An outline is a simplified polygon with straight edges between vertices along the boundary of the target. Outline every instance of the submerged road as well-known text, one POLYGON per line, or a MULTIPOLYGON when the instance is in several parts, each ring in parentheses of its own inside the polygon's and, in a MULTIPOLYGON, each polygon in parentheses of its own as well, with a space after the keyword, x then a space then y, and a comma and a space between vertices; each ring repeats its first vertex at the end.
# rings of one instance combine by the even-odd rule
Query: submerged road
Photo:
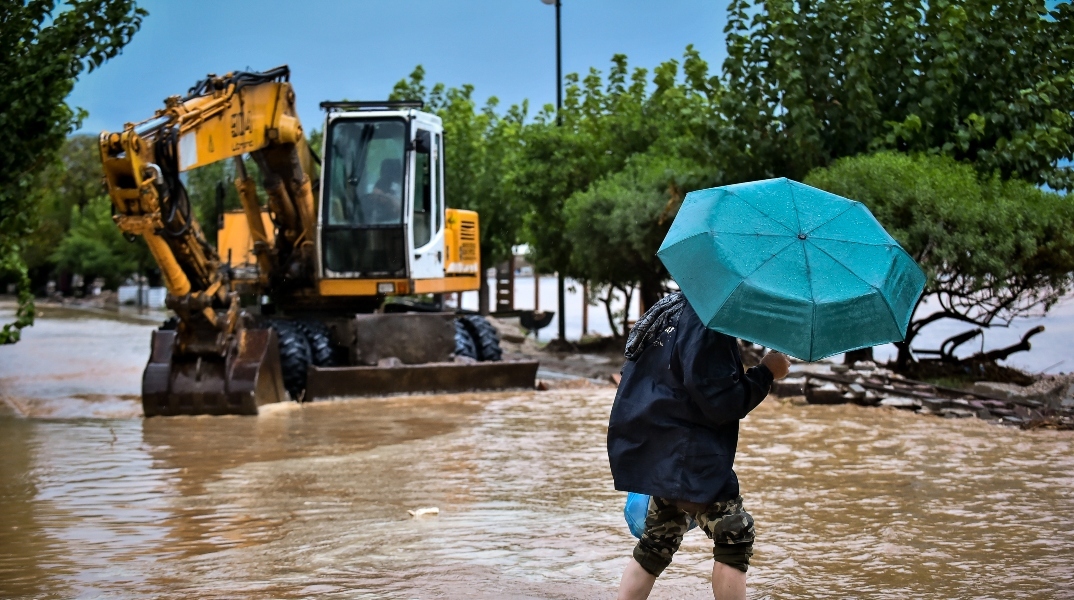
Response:
MULTIPOLYGON (((597 387, 558 391, 389 398, 274 406, 257 417, 141 418, 137 393, 152 326, 45 308, 45 315, 18 345, 0 349, 0 597, 321 598, 611 598, 633 543, 621 516, 624 495, 612 489, 604 448, 605 430, 614 389, 597 387), (439 516, 410 519, 407 509, 439 506, 439 516)), ((1016 430, 969 419, 947 420, 892 410, 851 406, 794 406, 769 399, 744 422, 738 465, 748 508, 757 518, 759 542, 749 578, 752 597, 980 597, 985 598, 1074 597, 1074 435, 1068 432, 1016 430)), ((695 530, 655 589, 654 598, 708 598, 709 542, 695 530)))

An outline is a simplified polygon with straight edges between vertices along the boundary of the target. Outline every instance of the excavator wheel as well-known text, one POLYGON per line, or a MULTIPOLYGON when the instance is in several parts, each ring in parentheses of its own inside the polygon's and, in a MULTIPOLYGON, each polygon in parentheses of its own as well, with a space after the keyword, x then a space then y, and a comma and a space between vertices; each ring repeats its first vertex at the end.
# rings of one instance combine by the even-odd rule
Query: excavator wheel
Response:
POLYGON ((478 360, 478 353, 473 338, 461 319, 455 319, 455 349, 454 354, 456 357, 460 356, 478 360))
POLYGON ((477 352, 477 358, 481 361, 502 361, 502 351, 498 332, 485 318, 479 315, 467 315, 460 318, 473 339, 477 352))
POLYGON ((318 321, 311 321, 299 320, 293 322, 305 336, 309 346, 312 364, 319 367, 325 367, 336 366, 336 361, 329 331, 326 325, 318 321))
POLYGON ((286 320, 271 320, 268 325, 277 332, 279 355, 284 385, 293 400, 302 402, 306 387, 308 370, 312 361, 310 345, 304 332, 295 322, 286 320))

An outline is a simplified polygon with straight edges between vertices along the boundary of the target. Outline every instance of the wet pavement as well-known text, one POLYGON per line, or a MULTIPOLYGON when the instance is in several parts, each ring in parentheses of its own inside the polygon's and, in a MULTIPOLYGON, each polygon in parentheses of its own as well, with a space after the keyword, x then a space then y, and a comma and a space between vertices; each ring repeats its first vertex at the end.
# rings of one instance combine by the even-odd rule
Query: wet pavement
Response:
MULTIPOLYGON (((611 598, 633 543, 621 516, 624 494, 612 490, 603 442, 613 388, 430 397, 420 396, 275 406, 258 417, 140 418, 137 392, 151 325, 47 313, 18 346, 0 347, 0 470, 0 597, 333 598, 611 598), (412 519, 407 509, 437 505, 441 515, 412 519)), ((1074 436, 1070 432, 1026 431, 855 405, 797 406, 768 400, 744 422, 738 464, 747 506, 758 522, 758 547, 750 573, 751 597, 967 597, 998 598, 1074 597, 1074 436)), ((708 598, 709 542, 694 530, 654 592, 653 598, 708 598)))

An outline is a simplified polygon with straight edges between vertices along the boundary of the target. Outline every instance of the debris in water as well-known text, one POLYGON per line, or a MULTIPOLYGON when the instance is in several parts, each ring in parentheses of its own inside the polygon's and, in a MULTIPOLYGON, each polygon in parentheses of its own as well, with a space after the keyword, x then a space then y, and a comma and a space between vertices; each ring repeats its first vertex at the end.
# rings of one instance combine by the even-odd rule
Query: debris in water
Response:
POLYGON ((411 516, 415 518, 424 516, 429 515, 439 515, 439 507, 423 507, 412 510, 408 510, 408 512, 411 516))

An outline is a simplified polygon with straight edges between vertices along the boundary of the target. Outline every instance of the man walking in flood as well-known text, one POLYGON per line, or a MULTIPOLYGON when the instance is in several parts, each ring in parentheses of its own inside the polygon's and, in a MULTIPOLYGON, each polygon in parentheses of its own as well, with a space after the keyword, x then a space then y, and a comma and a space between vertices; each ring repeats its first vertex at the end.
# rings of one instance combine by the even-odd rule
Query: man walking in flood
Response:
POLYGON ((643 534, 624 573, 619 590, 619 599, 647 598, 657 578, 670 563, 692 521, 696 522, 714 542, 712 588, 715 599, 745 598, 746 574, 753 548, 754 520, 743 508, 737 477, 732 468, 737 444, 739 422, 768 395, 772 381, 788 375, 788 357, 776 352, 767 354, 759 365, 744 371, 737 339, 707 328, 680 292, 663 298, 646 313, 630 333, 626 350, 626 363, 611 414, 608 435, 608 452, 616 489, 651 495, 643 534))

